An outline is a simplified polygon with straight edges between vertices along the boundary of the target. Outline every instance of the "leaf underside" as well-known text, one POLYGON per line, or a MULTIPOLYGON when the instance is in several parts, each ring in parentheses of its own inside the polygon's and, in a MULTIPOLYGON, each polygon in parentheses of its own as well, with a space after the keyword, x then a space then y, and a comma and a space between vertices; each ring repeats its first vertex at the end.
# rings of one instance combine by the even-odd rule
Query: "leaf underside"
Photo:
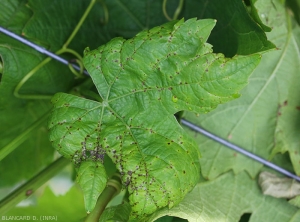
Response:
POLYGON ((197 184, 193 190, 188 194, 179 205, 171 209, 167 209, 165 208, 154 213, 148 220, 152 222, 165 215, 170 215, 186 219, 190 222, 204 222, 227 221, 234 222, 243 221, 241 219, 242 215, 246 213, 251 215, 249 221, 253 222, 268 221, 278 221, 282 222, 295 221, 299 221, 300 216, 299 211, 297 208, 287 204, 285 199, 266 196, 262 195, 256 181, 250 178, 246 172, 242 172, 235 174, 232 172, 228 172, 213 180, 197 184), (216 195, 218 199, 216 202, 216 195))
MULTIPOLYGON (((249 84, 240 92, 243 94, 239 99, 227 104, 223 104, 210 113, 196 117, 194 113, 185 112, 183 117, 221 137, 226 138, 233 143, 237 144, 251 152, 275 163, 277 158, 282 158, 283 162, 276 163, 285 168, 288 168, 292 162, 292 167, 288 170, 296 172, 294 173, 300 176, 300 157, 299 153, 300 141, 299 137, 300 133, 300 102, 299 98, 300 90, 299 86, 300 72, 300 59, 299 61, 300 43, 299 39, 300 33, 300 29, 299 25, 294 25, 292 16, 288 13, 284 5, 280 1, 265 0, 256 2, 262 7, 259 7, 259 14, 263 15, 265 24, 273 28, 272 32, 268 33, 268 39, 276 45, 278 50, 263 55, 261 62, 249 79, 249 84), (289 158, 285 158, 284 152, 288 152, 289 158)), ((256 162, 251 159, 227 149, 199 134, 197 135, 191 130, 190 135, 194 136, 200 148, 205 144, 206 148, 201 150, 202 157, 201 164, 202 175, 209 180, 215 179, 220 175, 232 169, 236 173, 245 170, 254 178, 258 174, 262 167, 261 163, 256 162)))
MULTIPOLYGON (((205 43, 216 21, 210 19, 202 20, 190 19, 185 22, 181 21, 174 21, 141 33, 131 39, 116 38, 95 50, 85 52, 84 64, 91 76, 103 101, 99 102, 61 93, 55 95, 52 100, 54 107, 49 124, 50 131, 50 138, 55 148, 65 157, 73 160, 78 167, 86 161, 96 161, 102 164, 104 152, 110 157, 121 174, 123 185, 128 188, 133 217, 141 217, 152 213, 159 208, 166 206, 171 207, 179 203, 198 181, 200 172, 198 148, 194 141, 185 133, 174 117, 175 113, 182 110, 205 113, 213 109, 219 104, 229 101, 237 97, 240 89, 247 84, 247 79, 260 60, 260 55, 236 56, 231 59, 224 58, 223 54, 213 54, 210 44, 205 43)), ((101 181, 101 175, 95 174, 94 180, 101 181)), ((90 204, 88 210, 92 210, 94 204, 90 204)), ((97 198, 93 198, 90 202, 96 202, 97 198)))

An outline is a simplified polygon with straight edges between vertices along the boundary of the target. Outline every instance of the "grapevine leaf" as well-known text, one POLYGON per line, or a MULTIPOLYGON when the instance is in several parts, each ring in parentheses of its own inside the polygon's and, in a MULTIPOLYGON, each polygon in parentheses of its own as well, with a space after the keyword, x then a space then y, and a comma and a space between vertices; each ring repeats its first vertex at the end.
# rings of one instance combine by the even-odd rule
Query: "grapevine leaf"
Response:
POLYGON ((267 4, 268 6, 268 2, 259 1, 255 0, 250 0, 251 8, 251 14, 254 20, 261 26, 264 31, 269 32, 272 30, 271 28, 266 25, 265 24, 262 20, 262 19, 266 19, 264 17, 264 12, 259 11, 262 9, 266 10, 264 9, 268 8, 263 4, 267 4))
POLYGON ((188 194, 179 205, 171 209, 166 208, 156 212, 150 217, 148 221, 154 221, 158 218, 167 215, 180 217, 186 219, 190 222, 196 222, 203 221, 207 222, 222 221, 238 222, 244 213, 251 213, 250 220, 252 222, 269 221, 279 221, 283 222, 296 221, 300 221, 300 212, 297 208, 290 205, 286 200, 262 195, 256 181, 251 179, 245 171, 235 175, 231 171, 225 174, 212 181, 200 183, 188 194))
MULTIPOLYGON (((29 127, 50 109, 51 105, 49 101, 26 101, 16 98, 12 93, 18 82, 24 77, 25 73, 30 71, 34 66, 40 62, 43 57, 33 50, 16 41, 0 33, 0 55, 3 68, 0 85, 0 133, 1 137, 0 144, 0 151, 14 141, 15 137, 22 134, 29 127)), ((28 179, 53 160, 53 149, 48 139, 48 133, 45 126, 34 130, 30 136, 32 139, 21 144, 20 148, 10 154, 0 162, 0 170, 1 178, 0 185, 10 185, 25 179, 28 179), (19 166, 22 162, 22 167, 19 166)), ((9 28, 17 34, 21 34, 23 27, 30 18, 32 13, 26 6, 26 1, 0 1, 1 10, 0 17, 0 25, 6 28, 9 28)), ((46 93, 53 89, 43 86, 43 92, 46 93)), ((31 92, 36 92, 32 87, 25 89, 31 92)), ((60 66, 56 69, 52 67, 51 71, 60 70, 60 66)), ((42 70, 40 74, 45 74, 46 70, 42 70)), ((34 86, 40 85, 42 81, 34 86)))
MULTIPOLYGON (((226 1, 228 0, 191 0, 189 1, 185 1, 185 7, 184 16, 188 18, 194 17, 201 18, 213 18, 218 21, 216 26, 209 37, 208 42, 214 46, 214 52, 219 52, 225 54, 225 56, 230 57, 236 55, 247 55, 268 50, 275 48, 275 45, 271 42, 267 40, 266 35, 260 25, 255 22, 248 12, 244 4, 244 1, 236 0, 226 1)), ((252 7, 252 11, 259 10, 255 7, 252 7)), ((258 13, 261 13, 260 8, 258 13)))
POLYGON ((106 173, 103 164, 93 161, 84 161, 80 166, 78 170, 78 172, 76 180, 82 188, 84 195, 85 203, 85 207, 87 212, 94 208, 96 202, 98 197, 104 189, 106 185, 107 179, 106 173))
POLYGON ((292 9, 295 18, 299 25, 300 25, 300 0, 286 0, 286 4, 290 9, 291 11, 292 9))
MULTIPOLYGON (((177 18, 192 18, 196 17, 200 19, 209 18, 215 18, 218 22, 209 38, 208 42, 215 46, 213 51, 223 53, 227 56, 242 55, 246 55, 270 49, 275 47, 272 43, 267 40, 264 32, 261 28, 262 24, 260 21, 260 26, 251 18, 243 2, 239 0, 232 0, 229 2, 225 0, 192 0, 188 1, 184 1, 182 11, 177 18)), ((121 36, 127 38, 131 38, 139 32, 167 22, 167 20, 161 9, 162 5, 162 1, 152 1, 152 2, 133 0, 129 2, 125 0, 113 0, 107 1, 97 2, 86 21, 82 26, 69 47, 80 53, 84 46, 77 41, 84 42, 92 48, 94 48, 107 42, 114 37, 121 36), (105 22, 105 9, 109 19, 105 22)), ((66 0, 62 2, 58 0, 52 0, 50 4, 45 4, 45 0, 32 0, 28 2, 34 13, 33 17, 26 26, 24 33, 26 36, 50 46, 53 51, 57 50, 72 31, 81 15, 79 9, 85 9, 90 1, 82 1, 66 0), (59 29, 59 35, 57 31, 57 27, 64 27, 59 29), (43 30, 41 33, 35 30, 43 30)), ((177 2, 172 1, 168 1, 167 6, 167 10, 170 15, 176 10, 177 2)), ((253 7, 252 11, 259 10, 261 6, 253 7)))
MULTIPOLYGON (((49 122, 50 138, 55 148, 65 157, 71 159, 78 165, 86 160, 84 151, 105 152, 113 160, 122 176, 123 184, 128 188, 130 203, 132 207, 132 217, 142 217, 166 206, 172 207, 180 202, 187 192, 191 190, 198 181, 200 172, 198 147, 183 130, 176 120, 173 114, 181 110, 192 110, 196 112, 207 112, 213 109, 219 104, 229 101, 237 97, 240 89, 246 85, 248 77, 260 60, 260 55, 237 56, 232 59, 227 59, 221 54, 212 53, 211 46, 205 43, 215 23, 214 19, 202 20, 190 19, 185 22, 181 21, 174 21, 147 31, 142 32, 132 39, 127 40, 117 38, 93 51, 86 50, 84 62, 103 101, 97 102, 62 93, 56 94, 53 98, 54 109, 49 122)), ((88 159, 103 160, 95 155, 91 155, 88 159)))
MULTIPOLYGON (((300 137, 299 139, 300 131, 300 103, 299 96, 300 92, 299 87, 299 78, 300 76, 298 71, 300 68, 300 63, 299 59, 300 55, 300 38, 298 36, 298 43, 296 42, 297 40, 293 39, 291 44, 295 47, 296 51, 292 51, 297 55, 298 59, 286 61, 289 62, 293 62, 294 69, 290 68, 290 81, 286 85, 288 92, 284 96, 284 102, 279 103, 277 123, 276 130, 275 139, 276 143, 271 155, 272 156, 281 153, 288 152, 295 171, 300 176, 300 156, 299 152, 300 148, 300 137)), ((295 33, 295 37, 300 35, 300 26, 298 26, 294 33, 295 33)), ((287 65, 281 68, 287 67, 288 63, 287 65)))
MULTIPOLYGON (((0 21, 1 26, 6 28, 15 33, 29 39, 46 48, 54 51, 61 47, 73 30, 88 5, 88 1, 70 0, 61 1, 57 0, 13 0, 11 1, 0 1, 1 10, 0 21)), ((16 137, 21 134, 35 121, 49 109, 48 101, 25 100, 16 98, 13 94, 13 90, 23 77, 46 57, 11 38, 0 34, 0 60, 3 65, 3 70, 0 87, 0 132, 1 136, 0 147, 4 147, 16 137)), ((151 2, 134 0, 129 2, 122 0, 112 0, 103 2, 97 1, 87 18, 70 44, 70 48, 80 52, 88 45, 94 47, 105 43, 115 36, 131 37, 140 31, 164 23, 166 19, 161 10, 162 2, 158 1, 151 2), (109 18, 106 22, 104 18, 104 5, 107 9, 109 18)), ((16 151, 3 160, 0 167, 1 183, 9 184, 27 178, 52 160, 51 155, 52 150, 46 142, 47 136, 46 130, 42 127, 40 132, 34 132, 30 138, 16 151), (21 161, 24 167, 18 167, 21 161), (42 156, 36 154, 42 154, 44 158, 38 159, 42 156), (37 140, 35 135, 39 135, 37 140)), ((46 94, 51 95, 59 91, 67 91, 77 83, 67 67, 56 62, 52 61, 30 78, 21 88, 21 94, 46 94)), ((199 9, 204 2, 199 5, 199 1, 185 1, 182 14, 186 18, 200 16, 199 9)), ((230 27, 240 26, 249 27, 249 22, 239 19, 241 23, 231 23, 230 27)), ((178 2, 168 1, 168 9, 175 11, 178 2)), ((220 12, 216 11, 208 16, 216 19, 220 12)), ((257 42, 251 41, 246 44, 252 49, 257 42)), ((231 39, 238 39, 244 35, 238 33, 231 39)), ((234 48, 237 43, 235 42, 229 47, 234 48)), ((225 18, 219 18, 218 27, 222 22, 220 20, 225 18)), ((221 14, 226 12, 228 15, 229 10, 224 10, 221 14)), ((233 7, 226 3, 224 7, 233 7)), ((225 17, 230 20, 238 18, 225 17)), ((222 40, 227 36, 222 34, 222 40)), ((241 13, 248 13, 244 9, 241 13)), ((67 54, 61 56, 69 58, 67 54)), ((208 6, 214 8, 213 4, 208 6)), ((226 26, 221 27, 227 30, 226 26)))
MULTIPOLYGON (((243 96, 238 99, 227 104, 223 104, 210 113, 201 115, 197 117, 192 113, 185 113, 185 118, 199 125, 221 137, 225 138, 266 159, 270 159, 277 155, 288 151, 295 171, 300 176, 300 158, 299 151, 300 141, 299 137, 300 113, 298 107, 300 103, 298 95, 300 94, 299 81, 299 70, 300 66, 299 53, 299 36, 300 28, 297 24, 293 25, 291 18, 280 1, 264 1, 265 8, 259 9, 264 16, 264 22, 273 29, 268 35, 269 39, 277 45, 278 50, 264 55, 260 64, 249 79, 249 85, 243 89, 241 93, 243 96)), ((201 152, 203 157, 201 160, 202 172, 205 178, 212 179, 225 172, 232 169, 236 172, 247 170, 253 178, 257 175, 262 166, 261 164, 225 148, 218 144, 192 132, 190 134, 195 136, 200 147, 209 147, 209 149, 202 148, 201 152)), ((286 162, 284 166, 290 163, 286 162)))
MULTIPOLYGON (((33 17, 27 24, 23 31, 24 35, 32 40, 54 52, 60 49, 73 31, 85 10, 91 2, 89 1, 79 1, 67 0, 63 1, 55 0, 46 2, 43 0, 29 0, 28 4, 34 13, 33 17)), ((97 3, 93 9, 93 11, 89 13, 88 18, 80 28, 79 33, 74 36, 73 43, 70 48, 78 52, 82 52, 86 44, 103 44, 103 35, 100 30, 96 29, 95 25, 101 26, 100 22, 101 16, 99 12, 102 11, 101 4, 97 3), (89 35, 82 35, 88 31, 89 35)), ((106 38, 104 42, 109 41, 106 38)))

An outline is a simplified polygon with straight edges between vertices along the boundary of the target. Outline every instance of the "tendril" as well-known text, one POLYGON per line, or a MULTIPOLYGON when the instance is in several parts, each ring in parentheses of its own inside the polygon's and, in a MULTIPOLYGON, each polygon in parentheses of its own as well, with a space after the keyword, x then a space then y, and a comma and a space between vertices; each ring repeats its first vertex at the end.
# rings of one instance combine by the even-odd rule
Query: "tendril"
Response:
POLYGON ((101 0, 99 0, 99 1, 102 6, 104 13, 104 19, 101 18, 100 22, 104 25, 106 25, 108 23, 109 19, 109 12, 106 4, 105 1, 101 0))
MULTIPOLYGON (((35 74, 37 73, 37 71, 47 64, 53 59, 49 57, 45 59, 34 68, 22 78, 22 79, 17 85, 15 88, 14 92, 14 96, 18 98, 27 99, 51 99, 53 95, 30 94, 19 94, 20 90, 25 83, 35 74)), ((56 52, 57 55, 60 55, 64 53, 69 53, 76 57, 75 61, 77 62, 80 67, 80 71, 79 73, 73 68, 71 64, 69 64, 69 67, 71 71, 76 77, 77 78, 82 78, 83 68, 82 57, 75 51, 71 49, 63 48, 56 52)))
POLYGON ((72 33, 69 37, 68 39, 62 47, 66 49, 77 33, 85 20, 90 12, 92 8, 96 2, 96 0, 91 0, 91 1, 89 5, 82 16, 80 20, 77 24, 72 33))
POLYGON ((163 4, 162 7, 163 13, 167 20, 171 21, 173 20, 177 20, 180 13, 181 13, 183 6, 184 0, 179 0, 179 2, 178 6, 175 11, 172 19, 171 17, 170 17, 167 12, 166 8, 167 2, 169 0, 163 0, 163 4))
MULTIPOLYGON (((96 2, 96 0, 91 0, 89 5, 82 16, 80 20, 67 40, 63 45, 63 47, 55 53, 55 54, 59 55, 65 53, 69 53, 76 57, 75 61, 77 62, 80 67, 80 72, 75 71, 75 70, 72 66, 72 64, 68 64, 71 71, 76 77, 76 78, 80 78, 82 77, 83 69, 82 57, 75 51, 71 49, 67 48, 68 46, 75 36, 93 7, 96 2)), ((41 68, 52 60, 53 59, 49 57, 45 59, 34 68, 22 78, 22 79, 17 85, 15 88, 13 93, 15 97, 25 99, 51 99, 53 95, 30 94, 19 94, 20 90, 25 83, 41 68)))
POLYGON ((82 61, 77 59, 74 59, 70 61, 69 65, 68 65, 71 71, 76 77, 77 78, 84 78, 83 71, 84 69, 82 61), (73 62, 76 62, 79 66, 80 68, 80 72, 77 71, 77 69, 76 71, 72 65, 73 62))

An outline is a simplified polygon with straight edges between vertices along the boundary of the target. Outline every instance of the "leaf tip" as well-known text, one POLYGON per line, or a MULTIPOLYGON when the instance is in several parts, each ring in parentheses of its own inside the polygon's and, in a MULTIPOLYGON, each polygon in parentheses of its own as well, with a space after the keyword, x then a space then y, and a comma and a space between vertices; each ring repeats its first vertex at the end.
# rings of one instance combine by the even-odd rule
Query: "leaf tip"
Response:
POLYGON ((85 56, 90 52, 90 48, 88 47, 87 46, 84 50, 84 56, 85 56))

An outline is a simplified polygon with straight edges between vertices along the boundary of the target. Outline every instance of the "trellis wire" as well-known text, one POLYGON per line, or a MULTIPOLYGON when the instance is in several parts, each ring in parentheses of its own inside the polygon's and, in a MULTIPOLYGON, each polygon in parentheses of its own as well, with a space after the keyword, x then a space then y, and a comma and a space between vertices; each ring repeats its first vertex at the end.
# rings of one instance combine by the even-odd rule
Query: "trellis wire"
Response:
MULTIPOLYGON (((292 178, 300 182, 300 177, 299 177, 292 173, 282 168, 277 165, 270 162, 250 152, 245 150, 244 149, 221 138, 192 123, 184 119, 181 119, 181 124, 188 127, 193 130, 221 144, 254 160, 274 170, 283 174, 288 177, 292 178)), ((1 32, 19 41, 36 50, 41 53, 46 55, 66 65, 70 64, 67 60, 31 42, 15 34, 0 26, 0 32, 1 32)), ((71 64, 74 68, 80 71, 80 67, 74 64, 71 64)), ((87 75, 89 75, 87 71, 85 69, 84 72, 87 75)))
POLYGON ((184 119, 181 119, 182 126, 183 125, 184 125, 197 132, 221 144, 246 156, 263 164, 283 174, 296 180, 300 182, 300 177, 299 177, 284 169, 275 164, 272 163, 267 160, 260 157, 240 147, 209 132, 200 127, 184 119))
MULTIPOLYGON (((42 47, 31 42, 24 38, 19 36, 12 32, 0 26, 0 32, 1 32, 15 39, 32 48, 39 52, 48 56, 66 65, 72 65, 74 69, 80 71, 80 67, 75 64, 70 63, 69 61, 49 51, 42 47)), ((89 76, 88 72, 85 70, 84 69, 84 74, 89 76)))

